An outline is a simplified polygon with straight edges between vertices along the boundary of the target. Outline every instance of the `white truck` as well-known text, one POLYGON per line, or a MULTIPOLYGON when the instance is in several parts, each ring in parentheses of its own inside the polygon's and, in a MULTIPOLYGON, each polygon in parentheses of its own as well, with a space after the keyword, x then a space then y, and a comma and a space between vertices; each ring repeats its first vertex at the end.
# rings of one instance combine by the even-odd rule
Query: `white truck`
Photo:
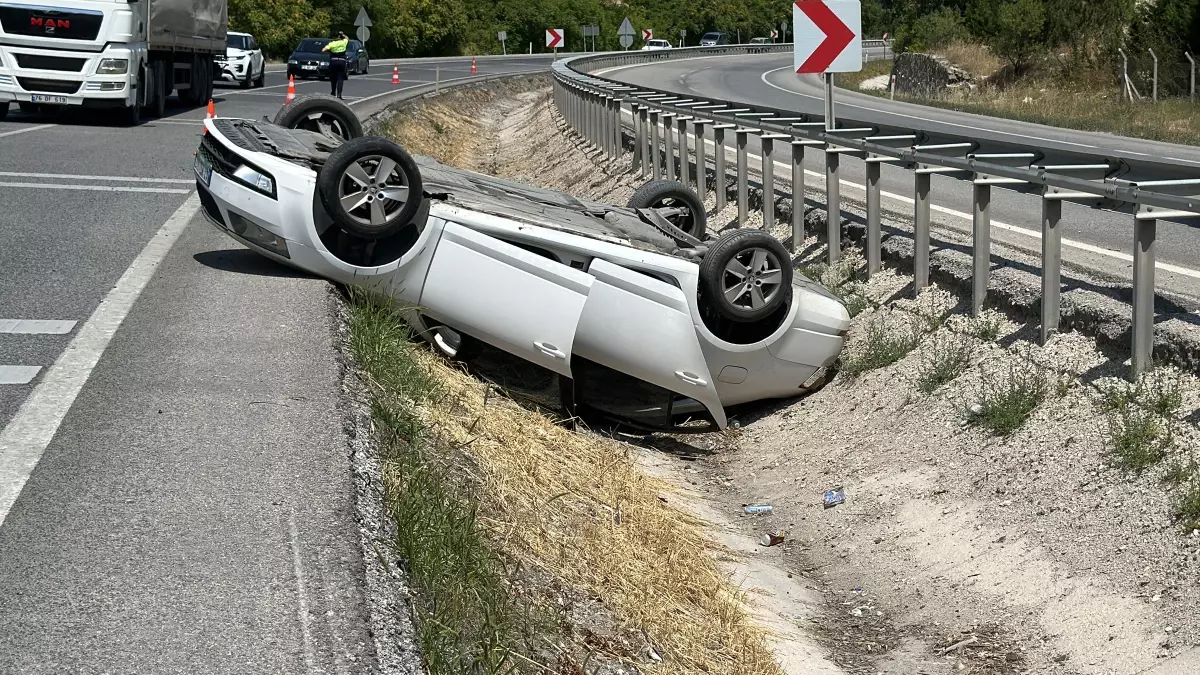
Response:
POLYGON ((144 113, 155 117, 163 115, 166 98, 177 91, 181 104, 201 107, 211 98, 216 71, 214 56, 225 55, 228 17, 227 0, 0 0, 0 119, 4 118, 13 103, 30 112, 63 106, 116 110, 124 123, 136 126, 144 113))

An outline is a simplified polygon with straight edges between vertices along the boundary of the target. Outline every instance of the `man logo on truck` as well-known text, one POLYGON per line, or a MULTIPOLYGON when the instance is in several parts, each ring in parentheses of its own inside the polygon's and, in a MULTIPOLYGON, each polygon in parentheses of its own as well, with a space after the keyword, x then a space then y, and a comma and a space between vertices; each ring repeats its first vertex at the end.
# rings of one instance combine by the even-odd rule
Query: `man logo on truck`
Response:
POLYGON ((30 17, 31 25, 37 27, 43 27, 46 33, 54 33, 59 28, 70 30, 70 20, 66 19, 60 19, 40 17, 30 17))

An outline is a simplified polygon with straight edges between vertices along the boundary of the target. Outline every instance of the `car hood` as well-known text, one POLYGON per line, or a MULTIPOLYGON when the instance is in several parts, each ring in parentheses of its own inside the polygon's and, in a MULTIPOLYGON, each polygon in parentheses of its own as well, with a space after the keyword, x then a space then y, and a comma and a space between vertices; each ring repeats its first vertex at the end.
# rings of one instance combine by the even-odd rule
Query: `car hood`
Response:
MULTIPOLYGON (((426 196, 447 204, 592 238, 688 258, 707 250, 703 246, 684 250, 672 238, 644 220, 635 209, 582 200, 564 193, 530 186, 444 165, 429 157, 413 155, 420 170, 426 196)), ((343 141, 310 131, 283 127, 266 121, 222 118, 213 121, 214 127, 233 144, 245 149, 265 153, 317 170, 343 141)))
POLYGON ((293 52, 289 58, 297 60, 329 60, 330 53, 326 52, 293 52))

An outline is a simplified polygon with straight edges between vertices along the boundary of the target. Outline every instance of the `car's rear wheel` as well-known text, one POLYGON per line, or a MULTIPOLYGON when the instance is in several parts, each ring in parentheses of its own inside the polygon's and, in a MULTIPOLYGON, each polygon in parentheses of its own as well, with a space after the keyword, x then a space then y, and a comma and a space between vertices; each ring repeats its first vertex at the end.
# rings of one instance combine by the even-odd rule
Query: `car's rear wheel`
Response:
POLYGON ((733 321, 747 323, 768 319, 782 306, 790 301, 793 272, 789 253, 778 240, 759 230, 749 229, 737 229, 724 234, 714 242, 701 262, 699 280, 702 296, 711 303, 720 315, 733 321))
POLYGON ((318 174, 318 190, 323 203, 334 222, 347 232, 371 240, 387 237, 410 225, 424 198, 422 180, 416 163, 404 149, 392 141, 377 137, 364 137, 350 140, 331 153, 318 174))
POLYGON ((654 180, 643 185, 634 192, 626 205, 631 208, 652 208, 656 210, 673 225, 698 240, 704 240, 706 229, 706 212, 698 195, 679 181, 667 180, 654 180))
POLYGON ((321 94, 309 94, 295 98, 291 103, 284 105, 275 116, 274 123, 291 129, 303 129, 347 140, 362 137, 363 132, 361 121, 351 108, 343 102, 334 97, 321 94))

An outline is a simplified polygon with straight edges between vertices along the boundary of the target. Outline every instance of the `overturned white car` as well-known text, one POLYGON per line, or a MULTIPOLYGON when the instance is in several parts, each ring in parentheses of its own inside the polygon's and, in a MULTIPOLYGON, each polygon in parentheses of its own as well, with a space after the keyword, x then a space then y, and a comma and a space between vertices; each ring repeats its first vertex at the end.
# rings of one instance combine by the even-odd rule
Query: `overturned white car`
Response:
POLYGON ((793 272, 789 253, 777 240, 756 229, 735 229, 714 238, 707 236, 704 210, 695 193, 674 181, 653 181, 642 187, 624 208, 599 204, 415 158, 389 139, 362 135, 361 123, 347 106, 326 96, 304 96, 283 107, 273 122, 225 118, 208 119, 194 166, 205 216, 220 230, 262 255, 337 282, 382 291, 415 310, 408 313, 416 332, 450 357, 466 357, 475 345, 504 352, 536 366, 554 382, 560 404, 579 419, 613 422, 646 431, 695 432, 726 428, 729 410, 744 403, 797 396, 823 384, 843 346, 851 318, 838 297, 793 272))

